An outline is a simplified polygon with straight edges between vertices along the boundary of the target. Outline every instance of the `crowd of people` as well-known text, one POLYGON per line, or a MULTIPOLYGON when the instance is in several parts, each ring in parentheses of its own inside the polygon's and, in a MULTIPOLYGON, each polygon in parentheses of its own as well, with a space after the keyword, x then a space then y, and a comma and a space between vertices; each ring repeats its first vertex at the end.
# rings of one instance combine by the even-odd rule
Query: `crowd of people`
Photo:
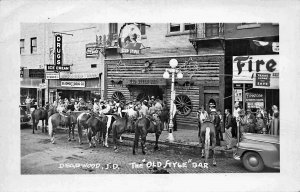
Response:
POLYGON ((199 138, 201 143, 200 132, 201 125, 204 120, 209 118, 212 114, 217 118, 214 118, 214 122, 216 130, 216 145, 220 145, 220 141, 224 141, 225 140, 227 144, 226 148, 231 149, 236 144, 237 132, 237 128, 239 125, 240 134, 245 133, 269 134, 274 135, 279 135, 279 111, 277 106, 275 105, 272 106, 272 113, 268 113, 263 107, 258 108, 254 114, 250 109, 245 110, 241 109, 238 102, 235 105, 233 113, 232 114, 230 109, 225 109, 225 116, 223 117, 220 110, 216 110, 214 104, 210 104, 208 112, 204 110, 204 106, 200 106, 198 113, 199 133, 199 138))
POLYGON ((136 119, 143 116, 150 117, 154 120, 158 121, 158 117, 168 106, 158 97, 152 96, 150 100, 137 101, 137 100, 130 101, 127 103, 123 103, 117 100, 103 100, 93 99, 91 102, 90 100, 86 102, 81 98, 75 99, 71 98, 69 101, 67 98, 63 99, 59 98, 51 104, 46 103, 46 109, 49 109, 50 105, 56 108, 57 112, 76 111, 90 111, 97 114, 101 115, 102 114, 106 115, 111 114, 116 114, 122 117, 127 113, 130 118, 136 119))

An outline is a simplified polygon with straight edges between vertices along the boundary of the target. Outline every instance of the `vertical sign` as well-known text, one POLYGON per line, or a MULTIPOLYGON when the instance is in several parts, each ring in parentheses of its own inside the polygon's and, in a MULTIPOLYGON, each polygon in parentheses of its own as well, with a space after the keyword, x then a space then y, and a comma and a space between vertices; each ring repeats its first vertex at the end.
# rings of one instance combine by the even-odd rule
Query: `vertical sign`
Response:
POLYGON ((57 65, 62 65, 62 35, 58 34, 56 34, 55 37, 55 55, 54 64, 57 65))

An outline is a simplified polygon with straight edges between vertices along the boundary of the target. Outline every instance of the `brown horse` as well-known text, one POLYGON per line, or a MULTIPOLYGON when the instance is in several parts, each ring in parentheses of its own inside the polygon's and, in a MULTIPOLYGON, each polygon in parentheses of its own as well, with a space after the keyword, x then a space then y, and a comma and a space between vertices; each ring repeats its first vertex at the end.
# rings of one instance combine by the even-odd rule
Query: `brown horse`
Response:
POLYGON ((112 134, 114 146, 115 153, 116 152, 119 150, 117 148, 118 144, 117 139, 121 139, 121 135, 126 132, 133 133, 135 132, 135 123, 133 119, 129 118, 128 117, 127 113, 125 116, 114 121, 114 123, 112 125, 112 134))
POLYGON ((169 117, 170 117, 169 113, 169 109, 168 111, 167 107, 164 107, 162 111, 159 115, 159 117, 162 123, 163 123, 163 127, 164 129, 168 129, 169 117))
POLYGON ((77 127, 78 131, 79 143, 81 146, 82 142, 82 130, 87 129, 88 129, 88 125, 87 122, 88 120, 91 116, 91 114, 87 112, 84 112, 80 114, 77 118, 77 127))
POLYGON ((69 117, 69 120, 67 124, 66 124, 69 128, 69 134, 68 141, 71 141, 71 132, 72 130, 72 134, 73 138, 72 138, 75 142, 74 131, 75 127, 77 123, 77 117, 83 112, 79 111, 69 111, 66 113, 69 117))
POLYGON ((86 123, 88 128, 87 133, 88 138, 89 142, 89 147, 96 146, 95 139, 96 134, 99 133, 99 144, 100 142, 100 138, 103 137, 103 144, 104 146, 104 141, 106 133, 106 118, 108 117, 104 116, 100 116, 96 114, 93 114, 87 121, 86 123), (92 144, 93 142, 93 146, 92 144))
POLYGON ((205 158, 205 162, 207 162, 209 155, 209 151, 210 149, 212 150, 213 154, 213 163, 214 167, 216 164, 215 155, 216 137, 216 132, 214 124, 208 119, 209 120, 205 120, 201 125, 200 135, 202 142, 202 158, 206 157, 205 158), (210 146, 211 142, 212 144, 211 148, 210 147, 210 146))
POLYGON ((157 150, 158 148, 158 141, 159 137, 161 134, 163 127, 161 122, 157 122, 157 125, 153 125, 155 124, 149 119, 145 117, 141 117, 143 118, 138 119, 136 123, 135 124, 135 136, 133 148, 133 153, 135 156, 135 149, 138 145, 139 139, 140 136, 141 138, 142 153, 145 155, 146 154, 145 149, 145 147, 146 137, 148 133, 155 133, 156 139, 154 150, 157 150))
POLYGON ((33 135, 34 133, 34 129, 37 130, 37 125, 41 119, 42 123, 42 131, 43 133, 45 129, 45 133, 46 131, 45 123, 47 127, 48 123, 48 115, 46 109, 45 109, 41 107, 39 108, 34 110, 31 114, 32 121, 32 125, 33 135))

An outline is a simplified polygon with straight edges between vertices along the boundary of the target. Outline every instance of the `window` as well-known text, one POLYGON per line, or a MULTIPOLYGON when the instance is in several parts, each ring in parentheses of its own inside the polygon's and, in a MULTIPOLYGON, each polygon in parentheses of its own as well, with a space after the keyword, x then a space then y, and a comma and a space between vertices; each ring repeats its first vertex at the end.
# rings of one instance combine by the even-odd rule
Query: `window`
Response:
POLYGON ((214 37, 219 36, 219 23, 206 23, 205 26, 205 33, 206 37, 214 37))
POLYGON ((137 24, 137 25, 141 32, 141 35, 146 35, 146 27, 144 23, 139 23, 141 24, 137 24))
POLYGON ((38 52, 37 51, 37 38, 35 37, 33 38, 31 38, 31 54, 34 53, 38 52))
POLYGON ((25 50, 25 44, 24 46, 25 40, 24 39, 20 39, 20 54, 24 54, 25 50))
POLYGON ((170 23, 170 32, 180 32, 180 24, 178 24, 170 23))
POLYGON ((118 32, 118 24, 116 23, 110 23, 109 26, 109 33, 112 34, 117 34, 118 32))
POLYGON ((91 64, 91 68, 97 68, 97 64, 91 64))
POLYGON ((185 23, 184 26, 184 31, 195 30, 195 28, 196 24, 189 23, 185 23))

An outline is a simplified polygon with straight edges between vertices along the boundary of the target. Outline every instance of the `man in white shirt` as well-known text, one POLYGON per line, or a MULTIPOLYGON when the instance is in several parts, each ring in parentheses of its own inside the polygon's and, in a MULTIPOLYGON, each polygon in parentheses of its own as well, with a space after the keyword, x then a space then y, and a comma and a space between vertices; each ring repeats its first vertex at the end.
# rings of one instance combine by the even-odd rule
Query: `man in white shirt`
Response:
POLYGON ((239 102, 236 102, 235 104, 234 113, 233 111, 233 115, 237 120, 239 116, 239 112, 241 109, 239 105, 239 102))

